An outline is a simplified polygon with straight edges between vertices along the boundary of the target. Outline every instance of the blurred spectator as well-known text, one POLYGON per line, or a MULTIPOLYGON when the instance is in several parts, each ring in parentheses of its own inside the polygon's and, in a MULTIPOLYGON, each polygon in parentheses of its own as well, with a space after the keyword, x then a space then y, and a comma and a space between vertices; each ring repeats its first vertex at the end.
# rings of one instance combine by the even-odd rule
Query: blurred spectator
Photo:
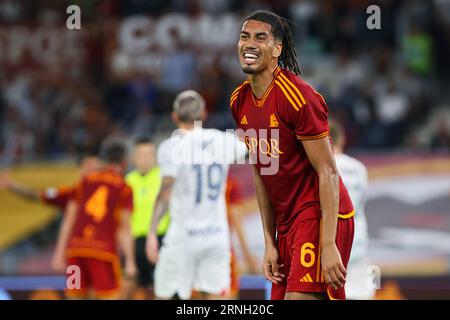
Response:
POLYGON ((189 49, 189 45, 185 39, 182 39, 180 34, 177 29, 173 29, 171 32, 173 43, 173 48, 166 58, 164 64, 161 82, 164 89, 173 94, 189 88, 195 88, 196 80, 198 80, 198 76, 196 73, 196 59, 193 51, 189 49))
MULTIPOLYGON (((113 131, 125 134, 163 134, 170 129, 170 107, 175 93, 188 88, 198 89, 205 97, 209 114, 207 125, 223 129, 235 127, 228 111, 229 94, 243 78, 235 54, 241 17, 256 9, 274 10, 297 23, 295 35, 300 54, 299 59, 304 78, 318 88, 330 107, 330 114, 339 119, 345 126, 349 147, 368 148, 399 148, 411 145, 423 146, 424 141, 415 138, 437 105, 450 101, 449 83, 450 19, 448 0, 378 2, 382 12, 382 30, 369 30, 365 27, 367 1, 259 0, 243 1, 235 0, 174 0, 78 1, 83 13, 83 29, 87 32, 61 32, 56 41, 35 40, 44 34, 51 40, 54 33, 45 33, 50 23, 63 23, 66 1, 22 1, 0 0, 0 34, 2 45, 0 57, 0 158, 3 162, 20 161, 26 157, 42 157, 66 155, 91 147, 113 131), (136 14, 150 16, 133 40, 123 45, 121 29, 129 17, 136 14), (51 59, 41 53, 46 45, 55 46, 51 59), (184 15, 182 23, 174 13, 184 15), (214 35, 212 40, 208 39, 209 30, 214 35), (62 51, 67 43, 68 53, 62 51), (33 28, 23 28, 33 23, 33 28)), ((448 129, 441 123, 433 132, 433 147, 447 144, 448 129)))
POLYGON ((416 24, 412 24, 410 31, 402 40, 402 53, 404 61, 407 67, 417 75, 428 76, 432 71, 433 66, 432 55, 432 40, 430 36, 423 30, 423 28, 416 24))
POLYGON ((450 150, 450 126, 446 118, 442 117, 438 118, 436 122, 435 121, 435 126, 434 131, 431 138, 431 147, 433 151, 444 151, 449 152, 450 150))

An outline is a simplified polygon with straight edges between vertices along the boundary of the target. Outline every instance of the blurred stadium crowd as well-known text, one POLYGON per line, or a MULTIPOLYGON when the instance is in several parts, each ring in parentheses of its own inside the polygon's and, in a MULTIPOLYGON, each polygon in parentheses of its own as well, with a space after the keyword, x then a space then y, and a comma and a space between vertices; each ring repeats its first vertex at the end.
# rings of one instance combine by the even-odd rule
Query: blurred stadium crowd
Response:
POLYGON ((127 42, 126 31, 131 17, 145 17, 150 20, 135 22, 141 26, 169 23, 181 16, 187 21, 221 21, 238 21, 252 10, 266 8, 289 18, 297 25, 295 33, 303 77, 319 90, 327 100, 331 115, 344 123, 349 147, 367 150, 391 148, 418 151, 448 151, 450 147, 450 59, 450 1, 442 0, 427 1, 303 0, 294 1, 268 0, 122 0, 34 1, 0 0, 0 164, 9 165, 28 159, 66 156, 95 149, 104 137, 114 135, 166 134, 171 127, 169 115, 173 98, 181 89, 194 88, 206 98, 210 117, 206 125, 223 129, 234 127, 228 108, 229 94, 242 77, 235 54, 235 43, 240 25, 235 23, 227 30, 211 30, 207 41, 195 41, 204 34, 193 32, 189 39, 181 28, 169 28, 164 37, 154 36, 153 31, 135 37, 157 39, 143 46, 147 54, 146 62, 133 64, 130 57, 117 52, 118 43, 127 42), (82 28, 78 31, 70 31, 65 28, 66 6, 78 3, 82 13, 82 28), (381 30, 369 30, 366 26, 366 7, 377 3, 381 9, 381 30), (222 33, 229 33, 230 42, 218 47, 222 33))

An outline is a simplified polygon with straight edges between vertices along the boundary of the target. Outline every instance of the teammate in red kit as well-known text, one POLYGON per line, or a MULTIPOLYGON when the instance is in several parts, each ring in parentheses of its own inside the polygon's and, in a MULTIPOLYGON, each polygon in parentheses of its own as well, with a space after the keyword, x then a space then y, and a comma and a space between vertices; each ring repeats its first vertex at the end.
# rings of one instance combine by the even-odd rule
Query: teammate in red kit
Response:
POLYGON ((263 268, 266 278, 272 282, 272 299, 345 299, 345 286, 346 267, 350 254, 353 237, 353 206, 336 168, 328 132, 327 106, 322 96, 298 76, 300 72, 296 59, 295 46, 288 21, 271 12, 258 10, 244 20, 238 45, 238 51, 241 68, 249 77, 232 93, 230 100, 231 111, 238 126, 238 133, 245 142, 253 162, 256 194, 261 214, 265 241, 263 268))
MULTIPOLYGON (((247 242, 247 238, 245 236, 240 215, 237 211, 239 206, 243 203, 243 197, 241 193, 241 187, 238 179, 229 174, 227 180, 226 190, 225 195, 227 207, 227 212, 230 228, 230 230, 234 231, 237 237, 247 269, 249 274, 257 274, 258 270, 257 265, 251 252, 247 242)), ((239 295, 240 283, 237 256, 232 242, 231 247, 231 272, 230 299, 238 299, 239 295)))
POLYGON ((135 276, 136 270, 133 248, 133 242, 130 231, 129 218, 132 208, 132 192, 130 188, 125 182, 123 175, 123 171, 126 166, 126 153, 125 148, 120 142, 109 142, 104 145, 102 155, 105 165, 100 170, 86 174, 76 187, 73 200, 69 202, 55 254, 62 261, 67 258, 67 265, 75 265, 80 268, 81 282, 81 288, 69 288, 65 291, 68 297, 77 298, 87 298, 90 289, 94 289, 95 298, 118 298, 120 291, 120 282, 121 274, 117 239, 125 257, 125 271, 127 276, 135 276))
MULTIPOLYGON (((43 190, 36 190, 26 185, 19 183, 11 178, 8 172, 2 172, 0 175, 0 190, 5 189, 27 200, 34 201, 40 201, 46 204, 55 206, 64 211, 67 205, 67 204, 73 195, 74 189, 74 185, 52 187, 48 187, 43 190)), ((99 165, 97 156, 91 155, 87 155, 82 158, 80 162, 80 177, 81 177, 90 172, 97 169, 99 165)))

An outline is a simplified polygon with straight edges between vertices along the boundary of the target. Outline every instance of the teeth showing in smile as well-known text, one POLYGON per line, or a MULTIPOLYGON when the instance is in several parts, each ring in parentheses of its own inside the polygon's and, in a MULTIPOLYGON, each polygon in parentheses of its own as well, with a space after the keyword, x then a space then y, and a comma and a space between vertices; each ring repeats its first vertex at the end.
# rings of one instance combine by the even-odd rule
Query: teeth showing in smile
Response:
POLYGON ((255 54, 251 53, 244 53, 244 58, 252 59, 256 59, 259 57, 255 54))
POLYGON ((243 54, 244 60, 244 62, 248 65, 254 64, 257 60, 258 59, 258 55, 254 53, 249 53, 247 52, 243 54))

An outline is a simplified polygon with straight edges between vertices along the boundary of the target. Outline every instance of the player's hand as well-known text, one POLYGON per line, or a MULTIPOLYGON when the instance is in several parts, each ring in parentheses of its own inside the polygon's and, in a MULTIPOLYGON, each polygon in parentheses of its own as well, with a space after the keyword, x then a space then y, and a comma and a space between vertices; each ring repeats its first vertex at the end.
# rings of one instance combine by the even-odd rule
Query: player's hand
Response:
POLYGON ((158 241, 156 234, 151 233, 147 238, 146 245, 146 254, 148 259, 152 264, 156 264, 158 260, 159 256, 158 241))
POLYGON ((325 282, 333 287, 335 290, 344 286, 346 279, 346 270, 342 262, 340 254, 335 244, 333 243, 322 247, 321 262, 322 260, 322 270, 325 278, 325 282))
POLYGON ((128 259, 125 263, 125 276, 130 279, 135 278, 138 272, 137 267, 134 261, 130 261, 128 259))
POLYGON ((8 172, 4 171, 0 173, 0 190, 4 189, 8 189, 12 187, 13 183, 13 181, 10 176, 8 172))
POLYGON ((266 279, 270 281, 274 284, 278 284, 284 280, 285 276, 281 271, 285 265, 281 264, 278 264, 278 250, 273 246, 266 246, 263 262, 262 268, 266 279))
POLYGON ((55 252, 52 258, 51 265, 53 270, 57 271, 58 272, 65 272, 66 270, 66 262, 64 252, 55 252))

